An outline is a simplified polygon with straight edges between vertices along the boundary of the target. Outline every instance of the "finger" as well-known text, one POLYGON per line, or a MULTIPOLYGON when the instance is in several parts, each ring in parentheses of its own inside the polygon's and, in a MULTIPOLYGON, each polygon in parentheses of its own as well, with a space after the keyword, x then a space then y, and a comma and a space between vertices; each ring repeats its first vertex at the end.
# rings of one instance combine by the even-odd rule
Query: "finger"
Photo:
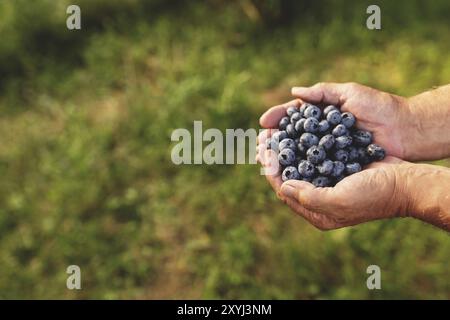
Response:
POLYGON ((324 103, 336 105, 343 105, 345 101, 345 93, 348 88, 348 84, 334 83, 318 83, 310 87, 294 87, 290 90, 292 95, 301 99, 314 103, 324 103))
POLYGON ((329 215, 333 213, 333 207, 335 207, 338 200, 337 196, 333 193, 333 188, 318 188, 310 183, 303 181, 293 180, 289 180, 282 184, 280 191, 282 195, 288 197, 295 199, 304 207, 309 210, 320 213, 324 214, 329 215))
POLYGON ((282 184, 281 175, 278 159, 276 152, 272 150, 266 150, 264 153, 264 166, 266 179, 267 179, 271 186, 279 197, 279 191, 282 184))
POLYGON ((299 202, 294 199, 290 198, 286 198, 285 201, 288 206, 296 213, 320 230, 329 230, 338 228, 343 226, 334 221, 328 217, 324 215, 310 211, 303 207, 299 202))
POLYGON ((373 168, 378 168, 382 167, 386 165, 393 165, 398 164, 407 163, 407 162, 398 158, 391 156, 387 156, 381 161, 379 161, 373 162, 365 167, 368 169, 373 168))
POLYGON ((275 106, 266 111, 260 118, 260 125, 265 128, 273 128, 277 127, 280 120, 283 116, 286 116, 286 110, 291 106, 299 107, 302 103, 298 98, 287 103, 281 105, 275 106))

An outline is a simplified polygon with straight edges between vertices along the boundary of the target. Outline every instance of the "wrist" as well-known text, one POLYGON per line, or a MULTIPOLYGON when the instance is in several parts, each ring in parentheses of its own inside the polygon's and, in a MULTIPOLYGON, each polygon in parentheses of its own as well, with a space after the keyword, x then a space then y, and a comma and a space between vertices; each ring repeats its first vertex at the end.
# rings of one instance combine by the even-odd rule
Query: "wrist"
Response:
POLYGON ((438 166, 423 164, 412 164, 404 166, 403 173, 405 183, 403 187, 407 195, 407 205, 404 211, 404 216, 409 216, 430 223, 447 230, 450 230, 450 196, 448 192, 450 188, 450 169, 438 166))
POLYGON ((448 124, 450 117, 449 109, 441 99, 441 95, 438 92, 430 91, 411 97, 405 99, 404 112, 402 119, 404 124, 403 129, 404 158, 412 161, 423 160, 433 160, 445 158, 450 154, 448 148, 450 141, 448 134, 448 124))

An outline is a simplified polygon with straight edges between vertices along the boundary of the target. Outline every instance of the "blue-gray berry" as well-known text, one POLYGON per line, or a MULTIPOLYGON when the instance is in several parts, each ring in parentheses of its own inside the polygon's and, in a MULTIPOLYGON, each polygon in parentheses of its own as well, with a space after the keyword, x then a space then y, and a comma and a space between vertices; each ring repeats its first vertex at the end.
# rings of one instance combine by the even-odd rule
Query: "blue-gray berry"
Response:
POLYGON ((349 112, 343 112, 341 116, 341 122, 346 128, 350 128, 355 124, 356 120, 353 114, 349 112))
POLYGON ((335 177, 336 178, 343 174, 343 173, 345 169, 345 164, 339 161, 334 161, 333 172, 332 170, 331 176, 335 177))
POLYGON ((342 149, 347 147, 351 145, 352 144, 352 140, 351 136, 345 135, 344 136, 340 136, 335 139, 335 147, 339 149, 342 149))
POLYGON ((283 117, 280 121, 278 126, 279 130, 286 130, 287 125, 290 124, 290 118, 286 116, 287 117, 283 117))
POLYGON ((334 164, 333 161, 329 160, 330 159, 325 159, 322 163, 317 166, 316 167, 317 171, 322 175, 328 176, 329 175, 332 173, 334 164))
POLYGON ((370 132, 362 130, 356 130, 352 135, 354 143, 359 146, 365 146, 369 145, 372 141, 372 135, 370 132))
POLYGON ((326 133, 330 128, 330 125, 328 121, 326 120, 321 120, 319 123, 318 128, 318 132, 322 134, 326 133))
POLYGON ((325 116, 326 117, 330 112, 335 110, 339 111, 337 107, 336 109, 336 106, 332 105, 330 105, 326 107, 325 108, 323 112, 323 113, 325 116))
POLYGON ((293 124, 294 124, 301 119, 302 119, 302 114, 301 116, 300 112, 295 112, 295 114, 294 112, 290 118, 290 122, 293 124))
POLYGON ((350 146, 345 150, 348 152, 349 156, 349 160, 350 162, 357 161, 359 156, 357 148, 353 147, 354 146, 350 146))
POLYGON ((300 137, 300 143, 304 145, 304 146, 308 148, 314 145, 317 145, 319 141, 319 138, 315 135, 311 133, 303 133, 300 137))
POLYGON ((337 137, 349 134, 348 133, 348 131, 346 127, 342 124, 338 124, 332 131, 332 134, 336 137, 337 137))
POLYGON ((300 106, 299 111, 302 116, 304 116, 304 114, 306 110, 309 105, 310 104, 304 103, 300 106))
POLYGON ((313 164, 307 160, 303 160, 299 163, 298 168, 298 170, 299 174, 303 177, 313 177, 315 172, 315 168, 313 164))
POLYGON ((288 137, 287 132, 283 130, 284 131, 278 131, 272 134, 272 139, 277 140, 279 141, 277 142, 279 142, 287 138, 288 137))
POLYGON ((331 134, 326 134, 328 135, 323 136, 320 140, 318 144, 319 146, 323 146, 326 150, 330 150, 334 145, 335 141, 335 137, 331 134))
POLYGON ((278 159, 281 165, 286 166, 294 165, 296 158, 294 151, 290 149, 286 148, 286 149, 281 150, 278 155, 278 159))
POLYGON ((311 104, 309 104, 304 113, 304 117, 307 118, 313 117, 317 119, 320 119, 321 113, 322 113, 320 109, 316 106, 311 104))
POLYGON ((366 151, 366 148, 360 147, 358 149, 357 147, 358 157, 358 162, 362 165, 366 165, 370 163, 371 161, 366 151))
POLYGON ((384 159, 385 155, 385 150, 379 146, 375 144, 370 144, 367 148, 367 153, 371 160, 380 161, 384 159))
POLYGON ((304 128, 304 124, 306 120, 305 118, 302 118, 296 122, 294 127, 297 132, 297 133, 301 133, 305 132, 304 128))
POLYGON ((286 126, 286 131, 289 137, 292 138, 296 138, 298 135, 297 131, 295 129, 294 124, 291 124, 291 123, 286 126))
POLYGON ((361 171, 361 165, 359 163, 355 162, 351 163, 348 163, 345 165, 346 169, 346 171, 345 169, 347 175, 350 175, 358 172, 361 171))
POLYGON ((286 112, 289 117, 290 117, 295 113, 299 111, 299 109, 298 108, 294 106, 290 106, 290 108, 289 106, 286 112))
POLYGON ((329 123, 334 126, 340 124, 341 120, 341 113, 337 110, 332 110, 327 114, 326 118, 329 123))
POLYGON ((296 180, 300 179, 300 175, 297 169, 293 166, 289 166, 285 168, 282 173, 282 181, 292 180, 296 180))
POLYGON ((330 185, 330 181, 328 177, 320 176, 319 176, 314 179, 313 178, 312 184, 317 187, 328 187, 330 185))
POLYGON ((346 163, 348 162, 348 158, 349 158, 348 152, 342 149, 340 149, 334 152, 334 159, 341 162, 346 163))
POLYGON ((309 148, 306 154, 307 158, 307 160, 314 164, 318 164, 322 162, 326 157, 326 153, 324 148, 320 146, 313 146, 309 148))
POLYGON ((316 118, 312 117, 308 117, 304 123, 304 131, 306 132, 315 133, 318 131, 319 127, 319 122, 316 118))
POLYGON ((281 151, 285 149, 290 149, 295 152, 296 150, 296 145, 293 139, 288 138, 281 140, 278 146, 279 151, 281 151))

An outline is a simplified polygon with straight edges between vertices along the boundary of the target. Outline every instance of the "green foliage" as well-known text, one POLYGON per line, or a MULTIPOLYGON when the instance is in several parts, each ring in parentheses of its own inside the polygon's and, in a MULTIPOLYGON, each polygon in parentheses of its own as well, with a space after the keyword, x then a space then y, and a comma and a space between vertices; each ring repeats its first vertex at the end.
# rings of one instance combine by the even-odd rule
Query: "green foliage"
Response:
POLYGON ((82 31, 68 31, 65 27, 67 1, 6 1, 0 2, 0 122, 0 298, 393 298, 448 298, 450 294, 449 274, 450 244, 447 233, 413 220, 380 221, 323 234, 292 214, 276 199, 256 165, 218 166, 174 166, 170 160, 172 130, 181 127, 191 129, 194 120, 202 120, 205 128, 256 128, 259 115, 271 105, 288 100, 290 85, 329 81, 356 81, 407 96, 450 81, 448 1, 381 1, 383 30, 369 32, 365 27, 367 1, 273 1, 214 1, 188 4, 182 1, 78 1, 82 10, 82 31), (369 292, 365 286, 367 265, 378 264, 383 270, 383 291, 369 292), (66 266, 73 264, 81 266, 83 291, 66 290, 66 266))

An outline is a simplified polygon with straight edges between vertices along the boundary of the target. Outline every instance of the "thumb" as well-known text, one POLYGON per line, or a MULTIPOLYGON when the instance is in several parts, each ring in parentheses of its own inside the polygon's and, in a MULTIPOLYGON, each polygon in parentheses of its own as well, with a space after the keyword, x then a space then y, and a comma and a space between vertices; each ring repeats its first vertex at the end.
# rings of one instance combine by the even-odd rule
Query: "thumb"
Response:
POLYGON ((344 94, 347 89, 347 85, 339 83, 318 83, 310 87, 293 87, 291 90, 291 94, 294 96, 312 103, 324 103, 336 105, 340 105, 344 104, 345 100, 344 94))

